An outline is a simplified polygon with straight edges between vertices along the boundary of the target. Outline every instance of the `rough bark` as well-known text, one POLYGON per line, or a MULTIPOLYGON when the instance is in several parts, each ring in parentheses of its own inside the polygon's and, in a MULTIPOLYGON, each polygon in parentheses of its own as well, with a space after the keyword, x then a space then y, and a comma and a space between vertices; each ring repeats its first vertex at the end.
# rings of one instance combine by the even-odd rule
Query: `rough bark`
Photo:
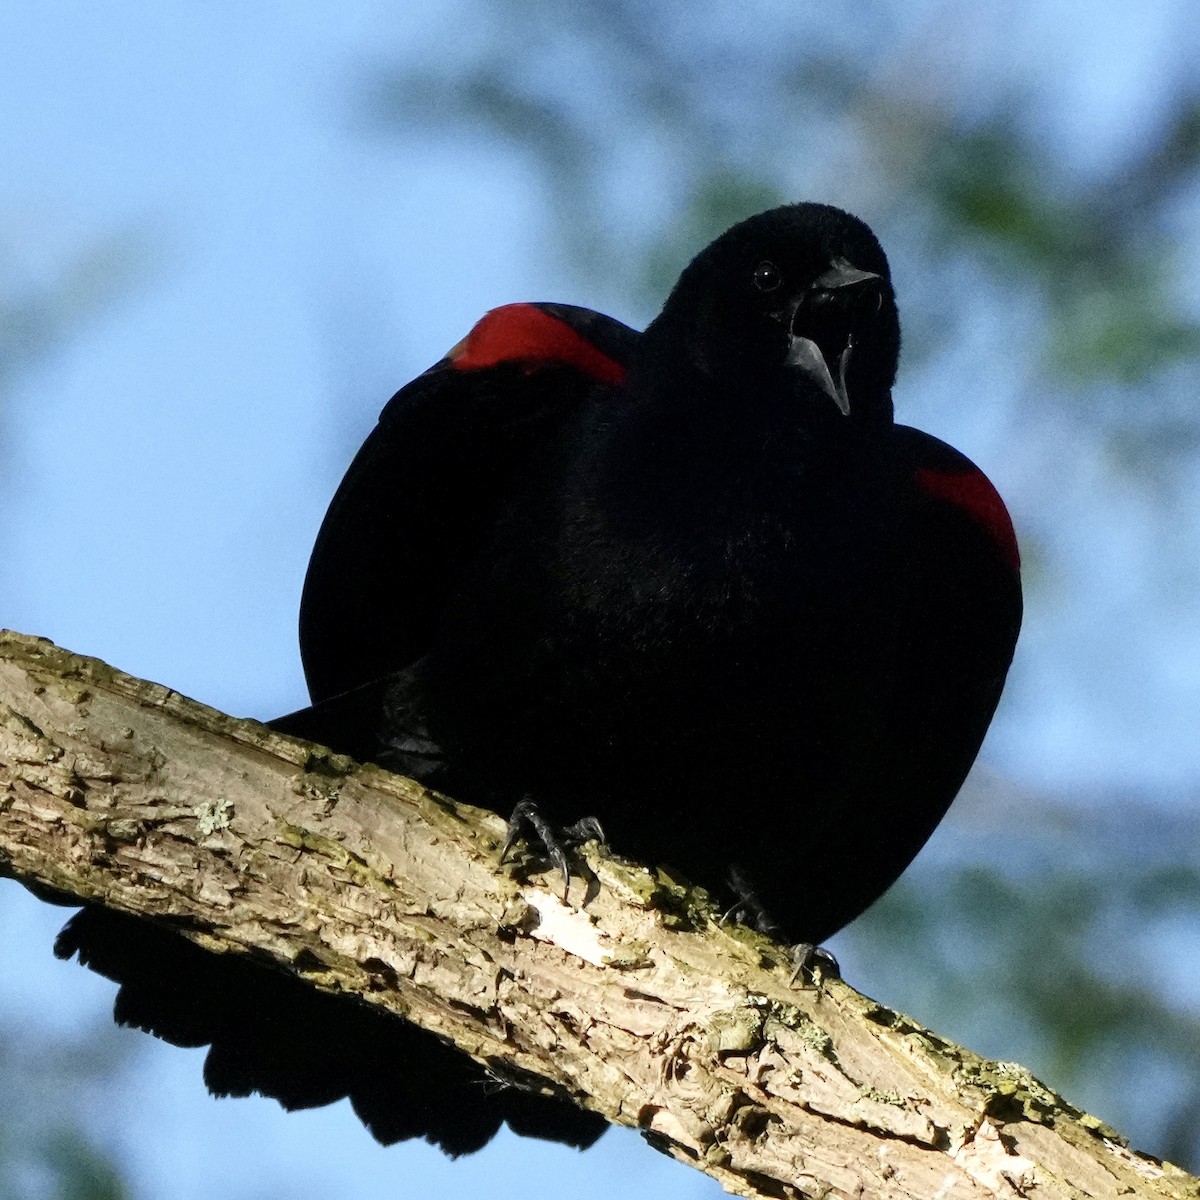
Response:
POLYGON ((745 1196, 896 1197, 947 1200, 992 1197, 1200 1197, 1200 1180, 1127 1149, 1115 1132, 1068 1105, 1017 1065, 985 1061, 834 980, 807 990, 792 985, 786 951, 745 929, 718 927, 704 893, 586 847, 593 880, 575 879, 566 904, 554 875, 521 880, 496 865, 505 825, 497 815, 452 802, 403 778, 329 754, 28 636, 0 636, 0 874, 152 918, 170 918, 215 953, 254 953, 326 990, 359 995, 450 1039, 504 1077, 545 1084, 615 1121, 645 1130, 656 1145, 745 1196))

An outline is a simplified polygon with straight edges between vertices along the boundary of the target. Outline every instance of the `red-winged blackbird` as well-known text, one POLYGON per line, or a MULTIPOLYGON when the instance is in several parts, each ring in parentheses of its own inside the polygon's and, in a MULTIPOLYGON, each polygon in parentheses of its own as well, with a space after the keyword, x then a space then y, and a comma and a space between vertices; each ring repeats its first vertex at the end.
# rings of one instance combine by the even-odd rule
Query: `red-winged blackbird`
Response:
MULTIPOLYGON (((549 832, 585 817, 599 818, 616 853, 671 864, 793 940, 818 943, 865 909, 898 877, 937 825, 972 764, 1000 694, 1021 619, 1018 551, 1005 506, 981 471, 945 443, 893 422, 891 394, 901 334, 885 256, 868 227, 839 209, 803 203, 765 213, 733 227, 694 260, 643 335, 587 309, 518 303, 489 312, 447 356, 392 398, 339 488, 318 537, 302 599, 301 647, 313 705, 276 726, 413 774, 460 798, 507 811, 529 800, 549 832)), ((67 925, 58 947, 122 982, 117 1017, 184 1044, 212 1043, 205 1078, 217 1092, 263 1091, 294 1107, 348 1095, 381 1141, 424 1134, 453 1153, 481 1146, 504 1119, 517 1130, 586 1145, 604 1128, 597 1118, 514 1088, 488 1091, 473 1063, 398 1021, 319 995, 283 976, 216 960, 174 937, 92 908, 67 925)))

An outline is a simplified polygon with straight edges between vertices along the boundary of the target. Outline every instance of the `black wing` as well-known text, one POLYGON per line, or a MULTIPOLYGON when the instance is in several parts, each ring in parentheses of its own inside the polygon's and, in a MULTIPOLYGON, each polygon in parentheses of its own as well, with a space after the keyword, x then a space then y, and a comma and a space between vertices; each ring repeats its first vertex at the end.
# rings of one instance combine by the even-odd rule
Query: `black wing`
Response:
MULTIPOLYGON (((388 404, 336 493, 312 556, 301 609, 301 649, 314 706, 273 722, 274 727, 364 758, 378 709, 393 675, 422 655, 443 604, 495 514, 508 483, 597 383, 619 384, 638 335, 624 325, 586 310, 554 305, 515 305, 490 312, 448 356, 399 392, 388 404)), ((209 1045, 204 1079, 215 1095, 267 1094, 289 1109, 327 1104, 347 1095, 366 1126, 383 1143, 423 1136, 453 1156, 479 1149, 505 1121, 516 1132, 586 1147, 607 1128, 601 1117, 517 1086, 501 1086, 470 1059, 424 1031, 367 1005, 323 994, 285 973, 232 956, 210 954, 166 928, 106 908, 86 907, 69 921, 54 947, 120 984, 114 1017, 180 1046, 209 1045)))
POLYGON ((339 486, 318 535, 306 579, 300 613, 300 646, 312 701, 328 700, 404 668, 424 654, 447 598, 494 521, 505 492, 530 459, 576 411, 597 382, 619 384, 638 337, 635 331, 607 317, 571 306, 521 304, 493 310, 446 357, 400 391, 388 404, 339 486))

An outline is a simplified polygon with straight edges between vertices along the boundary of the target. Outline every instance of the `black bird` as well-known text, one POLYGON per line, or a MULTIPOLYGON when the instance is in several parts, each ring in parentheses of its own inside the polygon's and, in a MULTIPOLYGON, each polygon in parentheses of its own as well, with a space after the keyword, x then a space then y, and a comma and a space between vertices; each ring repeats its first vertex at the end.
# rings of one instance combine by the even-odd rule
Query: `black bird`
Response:
MULTIPOLYGON (((584 817, 599 818, 614 851, 647 862, 667 862, 747 911, 759 926, 800 943, 820 943, 890 887, 934 830, 973 762, 1000 695, 1021 620, 1018 549, 1004 504, 985 476, 961 454, 929 435, 894 423, 891 395, 901 337, 886 257, 866 224, 834 207, 800 203, 758 215, 730 229, 690 264, 644 334, 588 310, 555 304, 517 304, 490 311, 448 355, 392 398, 349 470, 319 532, 301 602, 301 648, 313 706, 275 722, 276 727, 412 774, 462 799, 514 812, 556 851, 559 831, 584 817)), ((64 930, 58 946, 121 982, 116 1016, 181 1044, 212 1044, 205 1075, 215 1092, 263 1091, 294 1107, 348 1095, 381 1141, 424 1135, 453 1154, 480 1147, 505 1119, 517 1131, 588 1145, 604 1127, 597 1117, 518 1089, 484 1089, 481 1068, 417 1030, 252 966, 221 962, 170 934, 102 909, 84 909, 64 930)))

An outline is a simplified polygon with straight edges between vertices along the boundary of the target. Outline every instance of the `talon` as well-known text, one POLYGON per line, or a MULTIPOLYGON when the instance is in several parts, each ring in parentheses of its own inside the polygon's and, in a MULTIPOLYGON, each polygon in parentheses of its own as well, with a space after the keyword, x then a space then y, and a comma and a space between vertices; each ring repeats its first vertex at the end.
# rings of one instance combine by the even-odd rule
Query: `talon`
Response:
POLYGON ((835 957, 824 948, 810 943, 799 943, 790 948, 794 967, 788 986, 795 986, 802 975, 806 976, 818 988, 826 978, 841 979, 840 968, 835 957))
POLYGON ((552 857, 562 876, 564 885, 562 897, 565 903, 568 898, 571 878, 567 856, 564 848, 560 844, 552 850, 552 857))
POLYGON ((781 940, 783 931, 766 910, 747 877, 736 864, 729 868, 727 882, 735 897, 735 903, 719 918, 722 925, 734 921, 747 924, 759 932, 774 939, 781 940))
POLYGON ((530 798, 524 798, 515 806, 509 819, 506 831, 506 837, 501 850, 500 861, 501 866, 506 862, 509 854, 517 840, 521 837, 526 823, 533 825, 533 814, 537 812, 535 803, 530 798))
POLYGON ((563 841, 574 848, 589 840, 594 840, 603 846, 607 846, 607 837, 597 817, 589 816, 580 819, 562 831, 563 841))
POLYGON ((529 840, 537 843, 562 875, 564 885, 563 900, 567 900, 571 878, 568 851, 590 838, 604 842, 603 830, 595 818, 583 818, 558 834, 542 814, 536 802, 531 797, 525 797, 514 808, 508 824, 505 841, 501 850, 500 863, 505 863, 514 844, 528 830, 532 835, 529 840))

